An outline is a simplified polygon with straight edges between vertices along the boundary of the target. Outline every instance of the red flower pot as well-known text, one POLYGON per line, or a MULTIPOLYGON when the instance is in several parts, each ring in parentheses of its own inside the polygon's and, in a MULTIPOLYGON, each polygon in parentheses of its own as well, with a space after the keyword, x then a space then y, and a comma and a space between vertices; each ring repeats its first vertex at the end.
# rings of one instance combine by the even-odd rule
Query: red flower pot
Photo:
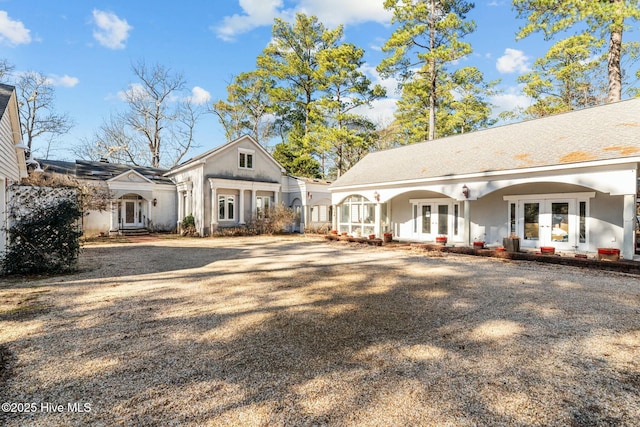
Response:
POLYGON ((436 243, 441 244, 443 245, 447 243, 447 237, 439 236, 435 238, 436 243))
POLYGON ((376 238, 376 235, 374 234, 370 234, 369 237, 370 240, 372 240, 376 238))
POLYGON ((473 247, 477 249, 481 249, 485 247, 484 246, 485 242, 481 241, 474 241, 473 243, 473 247))
POLYGON ((598 260, 613 261, 618 261, 620 257, 620 249, 614 248, 599 248, 597 249, 598 253, 598 260))
POLYGON ((555 247, 545 246, 544 247, 540 247, 540 250, 541 254, 554 254, 555 252, 555 247))

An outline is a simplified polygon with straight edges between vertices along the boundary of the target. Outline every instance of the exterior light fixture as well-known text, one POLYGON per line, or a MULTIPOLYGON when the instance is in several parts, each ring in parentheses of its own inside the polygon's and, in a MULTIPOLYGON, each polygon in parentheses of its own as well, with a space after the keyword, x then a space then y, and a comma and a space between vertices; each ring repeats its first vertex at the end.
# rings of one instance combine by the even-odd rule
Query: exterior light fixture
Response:
POLYGON ((468 188, 465 183, 462 188, 462 194, 463 194, 465 198, 469 198, 469 188, 468 188))
POLYGON ((157 200, 155 197, 152 201, 153 206, 155 207, 157 204, 157 200))
POLYGON ((380 196, 378 192, 376 191, 374 191, 374 198, 378 203, 380 200, 380 196))

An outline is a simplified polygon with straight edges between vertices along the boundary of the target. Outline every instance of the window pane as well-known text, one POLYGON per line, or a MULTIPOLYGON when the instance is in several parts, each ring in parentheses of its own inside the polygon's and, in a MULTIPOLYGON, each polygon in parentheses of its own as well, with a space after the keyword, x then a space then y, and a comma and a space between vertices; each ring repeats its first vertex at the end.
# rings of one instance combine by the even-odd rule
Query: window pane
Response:
POLYGON ((569 226, 568 221, 569 205, 566 201, 562 203, 552 203, 552 223, 551 240, 557 242, 568 242, 569 238, 569 226))
POLYGON ((253 168, 253 155, 251 154, 247 154, 247 168, 253 168))
POLYGON ((524 203, 524 239, 531 240, 539 240, 539 203, 524 203))
POLYGON ((579 242, 582 243, 586 243, 586 202, 579 202, 579 242))
POLYGON ((225 218, 225 198, 224 196, 220 196, 219 199, 219 218, 220 220, 224 220, 225 218))
POLYGON ((454 204, 454 235, 458 235, 459 233, 459 206, 458 204, 454 204))
POLYGON ((427 206, 422 206, 422 233, 430 234, 431 232, 431 206, 429 205, 425 205, 427 206))
POLYGON ((234 213, 234 197, 230 197, 232 196, 228 197, 227 198, 227 218, 229 219, 233 219, 235 218, 234 213))
POLYGON ((245 168, 246 163, 245 158, 245 153, 239 153, 239 165, 241 168, 245 168))
POLYGON ((511 202, 510 207, 510 233, 512 234, 516 234, 516 204, 511 202))
POLYGON ((438 234, 444 235, 448 235, 448 205, 438 205, 438 234))

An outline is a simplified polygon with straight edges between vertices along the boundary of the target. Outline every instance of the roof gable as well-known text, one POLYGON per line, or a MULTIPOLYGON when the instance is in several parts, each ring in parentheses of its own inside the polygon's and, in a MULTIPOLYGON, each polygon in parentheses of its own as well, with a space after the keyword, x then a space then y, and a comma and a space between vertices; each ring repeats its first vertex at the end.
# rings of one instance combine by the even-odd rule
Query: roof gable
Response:
POLYGON ((331 187, 335 187, 449 177, 461 175, 533 168, 634 157, 640 157, 640 98, 605 105, 488 129, 382 151, 370 153, 337 180, 331 187))
POLYGON ((134 170, 130 170, 107 180, 109 182, 117 182, 138 183, 152 183, 152 181, 134 170))
POLYGON ((271 154, 267 151, 249 135, 243 135, 243 136, 207 151, 180 164, 171 169, 167 174, 169 176, 176 173, 207 162, 214 157, 217 156, 230 149, 245 142, 250 142, 256 150, 260 151, 284 173, 285 169, 275 160, 271 154))

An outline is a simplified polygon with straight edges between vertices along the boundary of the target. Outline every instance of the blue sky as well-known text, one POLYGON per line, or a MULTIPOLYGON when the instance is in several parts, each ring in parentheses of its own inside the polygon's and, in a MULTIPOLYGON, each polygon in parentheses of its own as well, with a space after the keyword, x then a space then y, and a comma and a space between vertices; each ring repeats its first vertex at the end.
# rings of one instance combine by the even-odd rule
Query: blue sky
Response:
MULTIPOLYGON (((390 122, 397 97, 394 80, 382 81, 374 70, 383 57, 380 47, 391 34, 390 13, 382 8, 383 0, 188 0, 178 3, 141 1, 33 0, 0 0, 0 56, 14 65, 16 72, 37 71, 49 77, 56 86, 56 108, 61 112, 67 112, 77 125, 61 139, 50 154, 50 158, 72 160, 74 156, 69 149, 91 134, 112 112, 122 109, 124 104, 119 96, 134 80, 130 64, 143 60, 149 64, 158 63, 184 74, 192 99, 206 104, 226 97, 226 87, 235 75, 255 68, 255 60, 269 41, 273 18, 280 17, 291 21, 297 11, 315 15, 328 27, 345 24, 345 40, 365 49, 366 70, 372 80, 388 87, 388 98, 378 102, 368 113, 377 122, 390 122)), ((522 22, 517 20, 508 0, 475 0, 476 7, 468 16, 477 23, 477 31, 468 38, 475 52, 463 61, 479 68, 489 80, 502 79, 500 86, 504 93, 492 100, 499 110, 509 109, 527 102, 517 87, 516 78, 528 70, 535 59, 545 53, 549 45, 538 36, 516 42, 515 33, 522 22)), ((214 115, 205 115, 199 124, 196 135, 198 147, 189 154, 194 155, 226 142, 223 131, 214 115)), ((625 33, 625 41, 639 38, 637 32, 625 33)), ((38 155, 45 141, 35 141, 35 150, 38 155)))

